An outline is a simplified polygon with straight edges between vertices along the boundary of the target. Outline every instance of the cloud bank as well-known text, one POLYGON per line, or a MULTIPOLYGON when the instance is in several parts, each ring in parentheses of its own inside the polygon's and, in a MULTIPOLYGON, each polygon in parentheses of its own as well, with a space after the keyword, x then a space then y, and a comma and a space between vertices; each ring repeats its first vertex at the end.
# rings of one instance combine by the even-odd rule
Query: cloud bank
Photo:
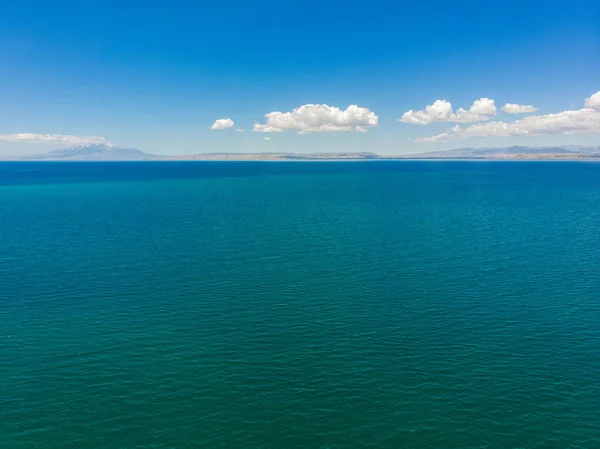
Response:
POLYGON ((104 137, 92 136, 75 136, 71 135, 49 134, 21 133, 14 134, 8 134, 0 135, 0 141, 13 142, 38 143, 55 144, 67 144, 71 145, 82 144, 107 144, 108 142, 104 137))
POLYGON ((253 128, 254 132, 281 132, 289 130, 298 131, 299 135, 315 132, 335 132, 352 131, 365 132, 369 128, 378 126, 378 116, 367 108, 363 108, 356 105, 350 105, 345 110, 324 104, 307 104, 288 112, 271 112, 265 116, 267 120, 265 124, 255 124, 253 128))
POLYGON ((499 121, 473 125, 466 127, 457 126, 443 133, 434 136, 416 139, 414 141, 423 143, 444 142, 455 139, 467 139, 473 137, 499 137, 512 136, 573 134, 588 133, 600 133, 600 90, 584 101, 585 108, 577 110, 569 110, 551 114, 539 115, 531 115, 511 123, 499 121))
POLYGON ((437 100, 432 104, 425 107, 425 109, 417 111, 410 110, 404 113, 402 117, 399 121, 412 124, 425 125, 437 122, 460 122, 464 123, 490 120, 490 116, 496 114, 497 110, 494 100, 487 98, 481 98, 474 102, 468 110, 460 108, 454 113, 452 105, 449 101, 443 100, 437 100))
POLYGON ((210 129, 213 130, 222 130, 232 128, 234 125, 234 121, 229 118, 225 119, 218 119, 211 125, 210 129))

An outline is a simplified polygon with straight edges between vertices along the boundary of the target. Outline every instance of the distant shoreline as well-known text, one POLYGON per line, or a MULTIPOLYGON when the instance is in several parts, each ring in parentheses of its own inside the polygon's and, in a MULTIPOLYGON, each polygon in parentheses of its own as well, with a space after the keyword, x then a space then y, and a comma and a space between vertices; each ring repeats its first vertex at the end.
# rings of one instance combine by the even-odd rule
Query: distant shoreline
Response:
POLYGON ((546 161, 551 162, 600 162, 600 156, 594 156, 562 155, 558 156, 550 155, 546 157, 538 155, 534 157, 530 155, 523 155, 523 157, 518 156, 504 157, 453 157, 449 158, 433 157, 385 156, 367 158, 335 157, 277 157, 269 158, 265 157, 255 158, 251 157, 241 158, 226 157, 222 158, 210 157, 205 158, 199 157, 161 157, 142 159, 77 159, 73 158, 55 159, 36 159, 32 158, 26 159, 4 159, 0 158, 0 162, 84 162, 88 163, 101 162, 343 162, 408 161, 431 162, 526 162, 546 161))
POLYGON ((112 145, 98 144, 96 145, 86 145, 50 151, 46 153, 24 156, 17 155, 0 157, 4 161, 84 161, 88 162, 105 161, 217 161, 221 162, 234 161, 385 161, 600 161, 600 146, 592 147, 575 146, 535 147, 516 146, 505 148, 464 148, 424 153, 382 155, 371 152, 330 152, 300 153, 286 152, 240 153, 212 152, 182 155, 164 155, 147 153, 138 149, 116 147, 112 145))

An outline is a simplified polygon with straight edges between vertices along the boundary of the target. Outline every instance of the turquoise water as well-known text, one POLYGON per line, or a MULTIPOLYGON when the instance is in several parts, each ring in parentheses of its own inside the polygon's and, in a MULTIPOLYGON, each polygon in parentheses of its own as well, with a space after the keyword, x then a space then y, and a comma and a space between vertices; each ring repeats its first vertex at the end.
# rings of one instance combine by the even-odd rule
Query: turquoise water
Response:
POLYGON ((600 448, 600 163, 381 162, 331 163, 0 163, 0 448, 294 448, 600 448))

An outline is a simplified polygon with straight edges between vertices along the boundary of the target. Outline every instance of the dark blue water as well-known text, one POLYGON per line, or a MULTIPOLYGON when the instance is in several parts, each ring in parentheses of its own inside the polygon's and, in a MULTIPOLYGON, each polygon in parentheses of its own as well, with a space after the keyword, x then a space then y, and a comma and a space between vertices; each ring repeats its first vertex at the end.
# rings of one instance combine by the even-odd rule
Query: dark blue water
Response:
POLYGON ((600 448, 600 164, 549 162, 288 162, 0 163, 0 448, 256 447, 359 448, 600 448))

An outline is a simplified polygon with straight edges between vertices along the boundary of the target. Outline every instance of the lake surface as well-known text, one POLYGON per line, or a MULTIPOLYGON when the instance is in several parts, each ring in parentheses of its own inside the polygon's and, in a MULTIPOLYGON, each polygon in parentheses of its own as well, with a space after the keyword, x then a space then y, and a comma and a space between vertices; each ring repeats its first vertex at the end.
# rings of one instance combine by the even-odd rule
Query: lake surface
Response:
POLYGON ((252 162, 0 163, 0 448, 457 448, 600 448, 600 164, 556 162, 371 162, 252 162))

